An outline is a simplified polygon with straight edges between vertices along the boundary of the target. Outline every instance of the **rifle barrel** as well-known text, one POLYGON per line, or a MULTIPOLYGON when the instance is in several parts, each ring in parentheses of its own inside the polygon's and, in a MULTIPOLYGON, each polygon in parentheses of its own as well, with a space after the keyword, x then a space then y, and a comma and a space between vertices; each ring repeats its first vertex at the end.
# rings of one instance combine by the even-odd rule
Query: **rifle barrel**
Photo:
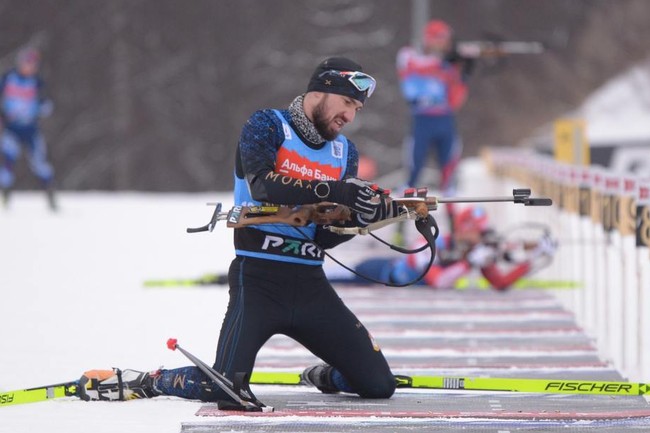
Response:
POLYGON ((514 202, 514 196, 509 196, 507 197, 454 197, 445 197, 437 198, 438 203, 469 203, 492 202, 514 202))

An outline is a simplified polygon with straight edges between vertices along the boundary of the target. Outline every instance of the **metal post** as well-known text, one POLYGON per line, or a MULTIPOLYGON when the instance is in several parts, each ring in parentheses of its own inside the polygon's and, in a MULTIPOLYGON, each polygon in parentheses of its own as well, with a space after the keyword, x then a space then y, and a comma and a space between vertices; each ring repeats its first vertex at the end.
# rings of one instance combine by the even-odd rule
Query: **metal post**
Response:
POLYGON ((411 45, 419 51, 422 47, 422 37, 421 37, 423 29, 430 18, 429 1, 427 0, 412 0, 411 21, 411 36, 412 40, 411 45))

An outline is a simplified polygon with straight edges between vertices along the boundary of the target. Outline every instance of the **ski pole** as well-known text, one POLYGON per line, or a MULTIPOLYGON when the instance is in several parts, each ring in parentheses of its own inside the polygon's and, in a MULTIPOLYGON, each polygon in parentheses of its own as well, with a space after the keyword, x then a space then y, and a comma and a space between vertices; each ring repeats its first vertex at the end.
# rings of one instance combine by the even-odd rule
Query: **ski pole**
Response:
POLYGON ((234 386, 233 382, 193 355, 184 349, 177 343, 177 339, 173 338, 169 338, 167 342, 167 346, 171 351, 178 350, 194 364, 225 392, 238 403, 241 405, 241 408, 235 408, 230 406, 229 409, 237 410, 270 412, 274 411, 273 407, 267 406, 254 397, 250 391, 246 389, 241 389, 239 393, 235 392, 234 386))

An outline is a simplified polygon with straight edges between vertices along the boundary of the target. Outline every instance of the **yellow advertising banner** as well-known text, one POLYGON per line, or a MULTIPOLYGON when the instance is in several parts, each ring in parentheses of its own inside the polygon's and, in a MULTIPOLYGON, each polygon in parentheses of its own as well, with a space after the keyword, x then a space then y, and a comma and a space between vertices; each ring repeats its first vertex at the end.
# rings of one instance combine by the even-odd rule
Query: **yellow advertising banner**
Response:
POLYGON ((627 178, 622 179, 622 195, 619 202, 618 221, 618 230, 622 236, 631 236, 636 234, 636 202, 637 184, 635 179, 627 178))
POLYGON ((589 147, 586 136, 586 129, 584 120, 578 119, 563 118, 559 119, 554 122, 554 150, 555 160, 578 165, 590 165, 590 154, 589 147))

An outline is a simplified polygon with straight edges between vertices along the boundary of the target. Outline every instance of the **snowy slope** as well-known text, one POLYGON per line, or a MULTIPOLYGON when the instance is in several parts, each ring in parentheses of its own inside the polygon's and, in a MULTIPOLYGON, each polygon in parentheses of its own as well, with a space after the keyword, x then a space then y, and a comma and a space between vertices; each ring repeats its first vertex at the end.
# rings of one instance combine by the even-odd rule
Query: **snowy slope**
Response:
MULTIPOLYGON (((227 302, 227 288, 194 289, 143 288, 144 280, 197 277, 207 273, 225 273, 234 255, 230 230, 220 226, 211 233, 187 234, 185 228, 206 225, 214 210, 205 203, 223 201, 225 209, 231 206, 229 193, 190 194, 100 193, 60 193, 61 210, 57 215, 49 212, 42 192, 17 193, 8 210, 0 209, 0 286, 3 296, 0 306, 0 317, 4 326, 0 327, 0 390, 8 391, 78 379, 85 370, 117 367, 148 371, 162 366, 173 368, 190 364, 181 354, 167 350, 166 340, 174 336, 184 348, 211 364, 227 302)), ((144 401, 87 403, 76 399, 61 399, 47 402, 0 408, 0 433, 12 433, 53 431, 70 433, 83 432, 106 433, 110 432, 153 433, 179 432, 182 421, 195 421, 200 402, 164 397, 144 401)), ((337 251, 336 258, 350 260, 355 256, 349 251, 337 251)), ((362 247, 371 239, 365 238, 353 241, 362 247)))
POLYGON ((587 139, 594 145, 605 142, 611 142, 618 143, 630 141, 642 141, 650 144, 650 123, 648 119, 650 115, 650 58, 624 72, 608 82, 592 93, 576 111, 575 115, 584 119, 587 123, 587 139))
MULTIPOLYGON (((0 315, 3 325, 0 329, 0 390, 11 390, 76 379, 87 369, 118 367, 145 370, 188 365, 182 355, 165 349, 166 338, 177 337, 187 349, 211 363, 220 325, 227 302, 227 290, 169 290, 143 289, 144 279, 201 275, 206 272, 225 271, 233 254, 229 230, 217 230, 210 234, 186 234, 185 227, 204 225, 212 212, 204 203, 222 198, 216 194, 191 194, 177 195, 78 193, 61 195, 62 212, 50 214, 40 193, 24 193, 16 196, 9 211, 0 211, 0 286, 3 295, 0 304, 0 315)), ((154 400, 112 404, 62 400, 0 409, 0 432, 64 431, 69 432, 178 432, 181 420, 192 418, 200 403, 160 398, 154 400)))

